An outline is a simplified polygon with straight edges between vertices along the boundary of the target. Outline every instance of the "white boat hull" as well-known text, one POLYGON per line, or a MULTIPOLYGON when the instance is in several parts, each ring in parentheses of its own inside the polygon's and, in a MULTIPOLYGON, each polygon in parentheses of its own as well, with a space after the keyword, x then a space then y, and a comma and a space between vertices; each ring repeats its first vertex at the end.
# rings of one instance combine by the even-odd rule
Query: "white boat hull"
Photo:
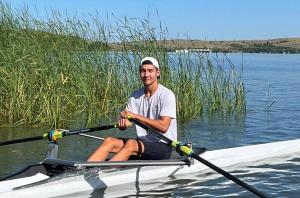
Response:
MULTIPOLYGON (((147 166, 143 167, 117 170, 111 171, 112 170, 94 171, 91 170, 84 173, 83 175, 64 177, 42 184, 16 190, 12 190, 7 187, 8 182, 18 185, 19 179, 12 181, 6 181, 0 182, 0 192, 5 188, 10 191, 0 193, 1 197, 42 197, 47 197, 62 196, 68 194, 74 194, 86 191, 92 191, 95 189, 102 189, 130 183, 137 183, 164 177, 171 177, 180 174, 189 174, 206 170, 209 168, 201 163, 195 161, 195 163, 189 167, 187 166, 147 166)), ((201 155, 201 157, 214 164, 222 168, 242 163, 246 163, 279 156, 300 152, 300 139, 271 143, 232 148, 217 150, 213 151, 209 151, 201 155)))

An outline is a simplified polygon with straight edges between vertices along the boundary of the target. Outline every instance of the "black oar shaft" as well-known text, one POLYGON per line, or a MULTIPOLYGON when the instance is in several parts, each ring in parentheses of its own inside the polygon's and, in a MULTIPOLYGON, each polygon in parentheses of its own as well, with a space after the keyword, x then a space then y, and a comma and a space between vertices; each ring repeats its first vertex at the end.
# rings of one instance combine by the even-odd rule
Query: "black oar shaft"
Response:
POLYGON ((243 187, 253 193, 262 198, 266 198, 269 196, 267 196, 261 192, 244 182, 238 178, 229 173, 225 171, 219 167, 213 164, 199 156, 194 153, 192 153, 191 156, 194 160, 195 159, 204 164, 215 171, 227 178, 231 180, 237 184, 243 187))
POLYGON ((18 143, 33 141, 38 140, 44 139, 43 136, 34 136, 36 137, 31 137, 20 139, 12 140, 10 141, 0 142, 0 146, 5 145, 13 144, 18 143))
POLYGON ((113 125, 109 125, 97 127, 92 128, 80 129, 71 130, 65 133, 65 136, 74 135, 80 133, 87 133, 97 131, 110 129, 118 127, 117 126, 117 124, 111 124, 113 125))
POLYGON ((167 143, 171 145, 173 141, 168 138, 165 136, 161 134, 157 131, 151 127, 133 118, 128 118, 130 121, 136 124, 146 130, 151 132, 154 135, 159 138, 163 140, 167 143))
MULTIPOLYGON (((262 198, 266 198, 267 196, 261 192, 234 176, 217 166, 202 158, 193 152, 188 148, 185 147, 185 146, 181 146, 178 148, 182 149, 183 153, 186 154, 204 164, 210 168, 221 174, 227 178, 231 180, 241 186, 253 193, 262 198)), ((167 143, 173 147, 177 147, 176 146, 178 143, 175 141, 173 141, 160 133, 156 130, 149 126, 143 123, 142 123, 136 119, 129 117, 128 119, 139 126, 150 132, 154 135, 165 141, 167 143)))
MULTIPOLYGON (((87 133, 97 131, 110 129, 115 128, 119 127, 118 126, 117 124, 114 124, 110 125, 102 126, 91 128, 77 129, 66 131, 65 131, 63 136, 75 135, 79 133, 87 133)), ((39 136, 31 137, 19 139, 2 142, 0 142, 0 146, 4 145, 8 145, 17 143, 21 143, 26 142, 38 140, 47 139, 47 134, 43 134, 45 135, 39 136)))

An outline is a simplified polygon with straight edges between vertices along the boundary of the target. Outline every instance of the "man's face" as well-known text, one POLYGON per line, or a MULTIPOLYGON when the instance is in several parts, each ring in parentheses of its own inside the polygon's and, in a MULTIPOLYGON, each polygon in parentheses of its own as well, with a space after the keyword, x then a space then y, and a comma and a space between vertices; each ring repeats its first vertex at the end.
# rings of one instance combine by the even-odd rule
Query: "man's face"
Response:
POLYGON ((159 69, 157 69, 154 65, 150 64, 145 64, 140 67, 140 77, 144 84, 144 86, 149 86, 156 82, 157 82, 157 78, 159 77, 160 73, 159 69))

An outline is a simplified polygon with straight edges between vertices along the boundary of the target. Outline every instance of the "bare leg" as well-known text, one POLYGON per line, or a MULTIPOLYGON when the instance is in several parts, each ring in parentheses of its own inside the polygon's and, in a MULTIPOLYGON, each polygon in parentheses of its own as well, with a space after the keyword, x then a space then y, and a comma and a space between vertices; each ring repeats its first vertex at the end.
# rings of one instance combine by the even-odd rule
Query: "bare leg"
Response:
POLYGON ((116 153, 120 151, 124 145, 123 140, 122 140, 115 138, 111 137, 107 137, 102 144, 89 158, 87 161, 91 162, 92 161, 102 161, 106 160, 110 152, 116 153))
MULTIPOLYGON (((131 140, 128 140, 123 148, 109 161, 127 161, 131 155, 137 155, 138 151, 138 145, 137 140, 129 139, 131 140)), ((141 142, 142 148, 142 154, 144 150, 144 146, 141 142)))

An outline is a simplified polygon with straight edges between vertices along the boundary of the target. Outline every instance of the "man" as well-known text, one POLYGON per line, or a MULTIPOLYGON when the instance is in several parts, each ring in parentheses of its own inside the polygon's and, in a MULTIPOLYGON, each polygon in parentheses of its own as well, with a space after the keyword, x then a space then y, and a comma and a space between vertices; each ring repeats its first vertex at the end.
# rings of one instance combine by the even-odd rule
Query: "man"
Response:
MULTIPOLYGON (((119 127, 122 131, 132 124, 126 118, 130 116, 147 125, 157 130, 170 139, 177 140, 176 104, 176 100, 173 92, 157 82, 160 76, 160 71, 158 61, 152 57, 146 57, 141 61, 141 65, 139 71, 141 79, 144 85, 144 87, 136 91, 130 96, 126 109, 120 113, 119 127)), ((138 139, 122 139, 110 137, 107 137, 102 144, 90 157, 87 161, 101 161, 106 160, 110 152, 116 153, 111 159, 111 161, 127 161, 129 158, 151 160, 169 159, 172 151, 171 147, 157 137, 148 132, 144 129, 136 125, 138 139)))

